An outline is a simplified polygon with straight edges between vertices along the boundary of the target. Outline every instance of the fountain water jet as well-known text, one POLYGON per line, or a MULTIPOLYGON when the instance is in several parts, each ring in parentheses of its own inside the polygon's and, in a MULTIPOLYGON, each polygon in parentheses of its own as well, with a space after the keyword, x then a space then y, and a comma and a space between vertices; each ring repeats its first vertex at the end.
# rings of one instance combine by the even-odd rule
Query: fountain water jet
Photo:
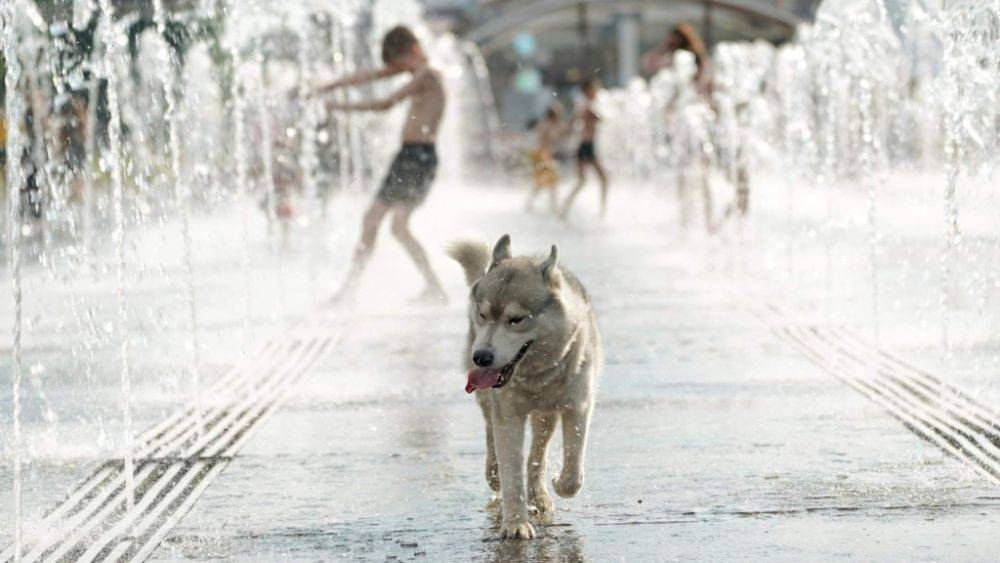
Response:
MULTIPOLYGON (((285 276, 283 264, 284 256, 281 248, 287 240, 287 221, 283 220, 279 223, 278 210, 278 197, 274 161, 274 118, 269 106, 270 94, 268 70, 263 51, 263 45, 259 45, 256 63, 257 69, 258 87, 256 92, 258 116, 261 133, 261 152, 266 211, 269 226, 268 228, 270 249, 273 257, 277 257, 279 263, 275 270, 278 295, 285 295, 285 276)), ((282 311, 275 311, 275 315, 282 316, 282 311)))
MULTIPOLYGON (((81 258, 82 263, 92 263, 88 258, 93 254, 92 246, 94 223, 95 188, 97 141, 96 126, 98 106, 98 74, 95 61, 91 59, 88 63, 90 74, 87 101, 87 118, 84 133, 84 142, 86 158, 83 164, 83 175, 82 212, 81 227, 77 245, 81 258)), ((95 53, 102 49, 99 40, 99 36, 95 36, 95 53)))
POLYGON ((116 252, 116 266, 117 332, 120 348, 120 379, 121 383, 124 436, 125 441, 123 457, 127 502, 130 509, 135 504, 134 455, 132 421, 132 400, 129 350, 130 346, 126 297, 126 272, 127 266, 124 240, 126 224, 124 205, 124 166, 122 162, 121 116, 117 88, 118 82, 116 58, 120 52, 119 45, 121 38, 117 33, 113 18, 113 8, 111 0, 100 0, 100 31, 103 35, 104 56, 103 69, 108 84, 107 93, 109 114, 110 164, 112 176, 112 191, 114 226, 113 239, 116 252))
POLYGON ((22 555, 23 529, 22 466, 23 462, 22 407, 22 313, 21 244, 22 222, 21 187, 24 181, 20 164, 20 156, 24 148, 19 125, 25 118, 25 108, 18 89, 21 72, 18 49, 19 45, 17 34, 17 10, 12 2, 6 2, 0 8, 3 21, 3 53, 7 66, 5 79, 6 93, 6 123, 15 125, 8 127, 8 149, 7 184, 9 192, 9 219, 7 243, 10 249, 11 283, 14 308, 12 353, 12 410, 14 525, 14 560, 20 562, 22 555))
POLYGON ((261 154, 265 194, 265 202, 270 234, 272 243, 276 240, 277 230, 277 188, 274 177, 274 147, 273 130, 274 124, 268 106, 269 97, 266 62, 263 53, 259 52, 256 59, 257 71, 257 85, 256 98, 261 137, 261 154))
MULTIPOLYGON (((364 117, 352 112, 337 117, 344 120, 348 133, 349 139, 349 152, 351 156, 352 188, 358 191, 364 190, 364 171, 361 133, 362 128, 360 124, 364 117)), ((357 68, 355 61, 355 48, 357 41, 357 31, 353 21, 345 22, 341 28, 342 48, 344 62, 343 71, 348 74, 356 72, 357 68)), ((355 102, 355 96, 352 88, 341 89, 343 100, 348 103, 355 102)))
POLYGON ((317 101, 310 94, 310 77, 314 75, 314 69, 311 63, 310 42, 310 18, 302 18, 301 28, 298 32, 299 47, 298 54, 298 100, 300 115, 298 126, 299 154, 298 162, 301 173, 303 194, 306 208, 303 213, 313 234, 308 265, 309 286, 314 299, 317 299, 318 261, 323 250, 322 238, 324 230, 319 223, 325 215, 321 208, 326 202, 319 197, 317 182, 318 159, 317 154, 317 130, 319 123, 317 101))
MULTIPOLYGON (((975 237, 966 242, 959 221, 959 183, 963 175, 970 176, 978 170, 990 177, 994 176, 998 162, 995 157, 1000 153, 1000 108, 1000 88, 997 84, 1000 67, 1000 1, 988 0, 977 2, 959 0, 947 4, 943 18, 937 21, 943 49, 939 86, 944 136, 943 144, 945 187, 944 193, 942 246, 940 260, 940 295, 942 347, 946 356, 950 355, 954 344, 953 317, 960 304, 961 280, 969 278, 972 286, 980 276, 977 271, 970 276, 955 276, 966 266, 958 262, 971 252, 975 237)), ((978 291, 980 297, 971 296, 977 303, 980 317, 985 307, 990 284, 984 280, 978 287, 968 287, 970 293, 978 291)), ((970 197, 965 200, 976 206, 970 197)))
POLYGON ((317 171, 318 163, 316 141, 316 130, 318 126, 317 104, 313 97, 309 95, 310 83, 310 77, 314 75, 309 47, 310 31, 307 19, 303 19, 303 24, 298 36, 299 40, 298 64, 299 80, 298 102, 300 106, 300 119, 298 128, 300 137, 299 164, 302 174, 302 181, 304 196, 307 202, 308 213, 312 214, 318 202, 317 179, 317 171))
POLYGON ((200 340, 198 336, 198 323, 194 271, 193 244, 191 231, 192 199, 191 186, 182 168, 182 154, 179 127, 179 116, 177 81, 177 64, 170 51, 167 41, 167 17, 162 0, 154 0, 154 18, 158 32, 164 41, 166 59, 161 66, 161 78, 165 92, 167 106, 166 117, 171 168, 171 178, 174 183, 175 204, 181 214, 181 232, 183 249, 184 281, 189 327, 187 347, 190 353, 188 371, 199 433, 203 425, 201 414, 200 351, 200 340))
MULTIPOLYGON (((338 160, 339 176, 339 185, 343 188, 349 185, 351 163, 349 157, 351 153, 349 134, 349 122, 342 116, 337 116, 335 120, 336 125, 338 160)), ((332 43, 335 50, 334 57, 334 63, 341 63, 341 68, 344 68, 345 50, 345 34, 343 26, 334 21, 331 25, 331 33, 332 43)), ((346 95, 343 89, 339 89, 334 92, 334 99, 336 103, 342 104, 346 102, 346 95)))
POLYGON ((879 310, 879 236, 877 219, 878 173, 876 162, 878 155, 878 142, 875 136, 873 121, 874 99, 871 80, 863 76, 857 83, 857 102, 860 115, 862 140, 861 159, 864 172, 868 177, 867 183, 867 215, 869 246, 869 263, 871 271, 871 295, 873 334, 877 345, 880 331, 879 324, 880 319, 879 310))
POLYGON ((249 228, 249 211, 247 201, 251 199, 251 191, 249 187, 248 158, 245 139, 245 121, 247 117, 246 89, 241 76, 243 59, 240 49, 234 42, 230 49, 233 70, 232 93, 233 121, 234 125, 232 141, 235 155, 236 179, 235 191, 240 201, 240 224, 243 249, 241 260, 244 281, 243 296, 245 310, 244 315, 244 355, 248 352, 252 343, 251 321, 252 317, 252 291, 251 269, 252 253, 249 228))

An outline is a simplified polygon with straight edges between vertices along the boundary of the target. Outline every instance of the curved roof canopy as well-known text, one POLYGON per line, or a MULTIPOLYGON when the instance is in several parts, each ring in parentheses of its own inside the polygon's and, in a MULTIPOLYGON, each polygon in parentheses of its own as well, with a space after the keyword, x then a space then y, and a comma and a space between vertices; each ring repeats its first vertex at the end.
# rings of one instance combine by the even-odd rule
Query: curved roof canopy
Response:
POLYGON ((518 3, 483 21, 468 31, 466 38, 480 45, 489 45, 509 35, 523 26, 560 11, 572 9, 582 6, 608 9, 640 11, 654 6, 658 9, 670 9, 675 7, 694 8, 707 5, 722 12, 728 12, 734 15, 751 18, 789 29, 789 35, 799 24, 806 23, 802 17, 788 9, 777 6, 771 0, 676 0, 670 3, 660 1, 651 4, 648 0, 534 0, 530 2, 518 3))

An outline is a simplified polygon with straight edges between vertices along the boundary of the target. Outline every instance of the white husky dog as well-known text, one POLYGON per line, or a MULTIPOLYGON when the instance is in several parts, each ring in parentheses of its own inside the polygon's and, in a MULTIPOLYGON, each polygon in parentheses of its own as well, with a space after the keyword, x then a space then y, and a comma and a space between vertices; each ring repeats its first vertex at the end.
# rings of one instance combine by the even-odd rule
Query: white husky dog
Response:
POLYGON ((491 254, 485 245, 463 242, 452 247, 449 254, 461 264, 471 288, 469 312, 470 326, 466 359, 469 369, 466 391, 475 394, 486 421, 486 479, 492 490, 500 492, 502 512, 501 538, 533 539, 535 530, 528 518, 529 503, 541 513, 555 508, 545 486, 547 445, 560 419, 563 431, 563 465, 560 475, 552 481, 555 492, 562 497, 573 497, 583 484, 587 434, 593 407, 597 381, 603 362, 601 341, 590 300, 579 280, 558 265, 558 249, 554 244, 547 259, 511 256, 509 235, 502 236, 491 254), (531 417, 532 437, 527 466, 527 492, 525 483, 523 451, 526 420, 531 417))

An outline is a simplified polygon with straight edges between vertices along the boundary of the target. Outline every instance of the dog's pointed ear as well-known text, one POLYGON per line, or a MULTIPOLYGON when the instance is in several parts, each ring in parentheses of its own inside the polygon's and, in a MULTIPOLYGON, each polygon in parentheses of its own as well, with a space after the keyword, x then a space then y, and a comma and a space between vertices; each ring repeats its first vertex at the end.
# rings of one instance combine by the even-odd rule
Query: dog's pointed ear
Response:
POLYGON ((493 268, 503 260, 512 258, 510 247, 511 240, 509 234, 504 234, 498 241, 493 249, 492 258, 492 262, 489 269, 493 268))
POLYGON ((557 267, 559 254, 557 245, 553 244, 551 247, 549 256, 541 263, 540 268, 543 279, 550 284, 557 285, 561 280, 561 274, 557 267))

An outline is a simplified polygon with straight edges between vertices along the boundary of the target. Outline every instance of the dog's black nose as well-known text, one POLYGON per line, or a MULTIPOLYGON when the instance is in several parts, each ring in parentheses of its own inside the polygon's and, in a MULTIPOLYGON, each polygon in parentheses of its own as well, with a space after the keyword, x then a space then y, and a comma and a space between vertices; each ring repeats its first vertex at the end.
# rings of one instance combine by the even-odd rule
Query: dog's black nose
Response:
POLYGON ((482 349, 474 351, 472 358, 475 365, 483 368, 491 366, 494 360, 494 355, 492 351, 482 349))

